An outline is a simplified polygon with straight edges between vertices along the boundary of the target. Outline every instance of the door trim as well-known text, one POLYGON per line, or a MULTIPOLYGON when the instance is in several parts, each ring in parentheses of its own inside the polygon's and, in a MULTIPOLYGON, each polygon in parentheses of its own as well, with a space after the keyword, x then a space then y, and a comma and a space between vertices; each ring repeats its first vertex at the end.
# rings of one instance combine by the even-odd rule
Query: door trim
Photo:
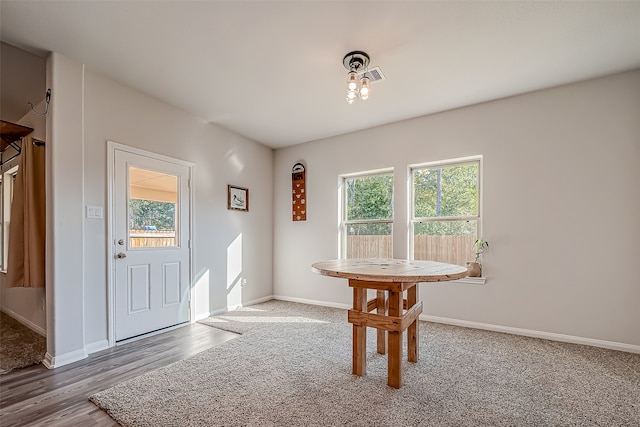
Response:
POLYGON ((108 187, 107 196, 107 237, 106 246, 107 268, 107 325, 108 347, 116 346, 115 333, 115 272, 114 252, 115 242, 114 238, 115 226, 114 204, 115 200, 115 158, 116 150, 152 158, 158 160, 180 165, 188 168, 188 192, 189 208, 188 245, 189 259, 188 284, 190 297, 189 302, 189 322, 193 324, 195 314, 192 306, 193 298, 194 247, 193 243, 194 227, 194 214, 193 209, 195 205, 194 199, 193 176, 193 163, 152 152, 107 140, 107 183, 108 187))

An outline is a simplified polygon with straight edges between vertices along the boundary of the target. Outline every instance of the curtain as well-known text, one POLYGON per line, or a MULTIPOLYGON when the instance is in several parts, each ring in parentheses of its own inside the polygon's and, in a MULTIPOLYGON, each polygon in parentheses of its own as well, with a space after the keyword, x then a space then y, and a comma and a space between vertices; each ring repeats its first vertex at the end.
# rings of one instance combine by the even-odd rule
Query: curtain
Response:
POLYGON ((45 208, 45 146, 34 146, 32 137, 24 137, 22 140, 21 159, 13 187, 13 200, 11 206, 11 212, 9 233, 7 269, 7 287, 45 287, 45 229, 46 225, 45 208))

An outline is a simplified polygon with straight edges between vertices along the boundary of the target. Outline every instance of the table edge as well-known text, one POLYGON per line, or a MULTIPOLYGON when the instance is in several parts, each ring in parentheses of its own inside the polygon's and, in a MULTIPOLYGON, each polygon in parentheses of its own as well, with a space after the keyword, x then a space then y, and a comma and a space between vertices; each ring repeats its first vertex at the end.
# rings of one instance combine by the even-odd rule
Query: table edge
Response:
POLYGON ((468 276, 468 269, 459 273, 435 275, 396 276, 369 274, 343 272, 339 272, 318 268, 313 265, 311 267, 311 271, 318 274, 331 277, 368 281, 389 282, 409 283, 430 282, 435 282, 450 281, 464 278, 468 276))

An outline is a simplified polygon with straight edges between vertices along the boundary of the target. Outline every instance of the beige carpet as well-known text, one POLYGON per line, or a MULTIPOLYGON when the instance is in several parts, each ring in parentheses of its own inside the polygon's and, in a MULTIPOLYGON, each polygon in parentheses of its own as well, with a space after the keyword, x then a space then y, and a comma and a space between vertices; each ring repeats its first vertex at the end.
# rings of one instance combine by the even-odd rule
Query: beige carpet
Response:
POLYGON ((387 386, 387 358, 375 352, 375 331, 368 334, 367 375, 360 378, 351 374, 351 329, 345 320, 347 311, 276 301, 256 305, 208 321, 223 323, 228 329, 234 321, 243 334, 237 338, 192 357, 125 382, 89 397, 123 426, 508 426, 640 426, 640 355, 452 326, 420 322, 420 360, 417 364, 403 363, 403 386, 399 391, 387 386))
POLYGON ((22 368, 41 363, 44 359, 46 352, 46 338, 23 325, 3 312, 0 312, 0 375, 4 375, 16 369, 22 368))

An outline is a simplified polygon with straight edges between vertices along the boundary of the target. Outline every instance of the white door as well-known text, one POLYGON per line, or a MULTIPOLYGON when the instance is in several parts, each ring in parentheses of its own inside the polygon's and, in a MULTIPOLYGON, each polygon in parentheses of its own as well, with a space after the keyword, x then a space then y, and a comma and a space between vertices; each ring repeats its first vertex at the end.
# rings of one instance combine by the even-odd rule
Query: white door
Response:
POLYGON ((120 341, 189 321, 189 279, 190 259, 189 238, 190 216, 189 167, 182 164, 116 149, 114 155, 113 213, 114 217, 113 248, 115 281, 114 286, 115 340, 120 341))

